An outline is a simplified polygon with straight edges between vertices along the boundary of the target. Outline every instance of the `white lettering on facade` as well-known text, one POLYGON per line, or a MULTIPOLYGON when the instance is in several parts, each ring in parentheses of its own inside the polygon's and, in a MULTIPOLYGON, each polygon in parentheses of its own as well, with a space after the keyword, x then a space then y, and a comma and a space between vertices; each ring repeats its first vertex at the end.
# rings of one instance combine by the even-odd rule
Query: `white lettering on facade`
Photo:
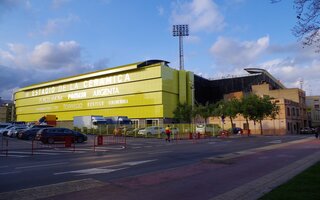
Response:
POLYGON ((53 95, 55 96, 47 97, 43 97, 39 98, 39 102, 42 103, 48 103, 57 101, 61 101, 62 100, 62 96, 60 95, 53 95))
MULTIPOLYGON (((74 90, 96 87, 127 82, 131 81, 130 75, 127 73, 128 74, 123 74, 94 79, 82 81, 82 82, 68 84, 68 85, 65 84, 52 87, 37 89, 31 91, 31 97, 42 95, 53 94, 53 93, 70 91, 74 90)), ((30 96, 28 92, 26 92, 25 94, 26 98, 30 96)))
POLYGON ((99 107, 104 106, 104 101, 99 101, 97 102, 89 102, 87 103, 87 107, 99 107))
POLYGON ((83 107, 83 104, 82 103, 78 103, 76 104, 63 104, 64 109, 79 109, 83 107))
POLYGON ((74 93, 68 94, 68 99, 77 99, 86 98, 87 94, 86 92, 78 92, 74 93))
POLYGON ((120 99, 118 100, 114 100, 108 101, 108 104, 111 105, 126 104, 128 103, 128 100, 126 99, 120 99))
POLYGON ((94 97, 101 96, 107 96, 112 95, 119 94, 119 89, 116 87, 110 87, 112 88, 107 88, 94 90, 93 95, 94 97))

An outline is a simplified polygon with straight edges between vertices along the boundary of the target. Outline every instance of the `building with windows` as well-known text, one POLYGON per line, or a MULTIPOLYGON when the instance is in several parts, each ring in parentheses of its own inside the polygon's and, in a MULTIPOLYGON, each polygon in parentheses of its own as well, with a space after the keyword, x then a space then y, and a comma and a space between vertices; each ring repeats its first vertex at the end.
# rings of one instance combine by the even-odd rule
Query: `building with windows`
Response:
POLYGON ((320 127, 320 96, 307 96, 306 99, 306 103, 308 118, 308 126, 311 127, 320 127))
POLYGON ((12 101, 8 100, 2 100, 0 97, 0 122, 9 122, 14 121, 14 103, 13 105, 12 101))
POLYGON ((55 115, 58 119, 58 124, 69 127, 73 125, 73 116, 101 115, 106 117, 109 116, 127 116, 139 125, 168 123, 172 121, 173 116, 173 112, 178 102, 183 103, 193 104, 193 73, 182 70, 176 70, 168 66, 168 62, 161 60, 147 60, 149 61, 140 62, 79 75, 37 84, 22 88, 15 93, 15 97, 17 120, 29 122, 38 121, 43 115, 55 115))
MULTIPOLYGON (((54 115, 58 118, 57 125, 72 128, 74 116, 100 115, 105 117, 112 116, 128 116, 137 126, 160 125, 173 122, 173 112, 179 103, 196 104, 214 103, 224 98, 236 97, 238 98, 249 93, 254 93, 261 96, 265 95, 272 96, 281 109, 277 120, 264 120, 263 125, 265 132, 280 134, 298 133, 300 128, 306 126, 307 122, 304 91, 297 89, 288 89, 265 70, 256 68, 245 69, 249 74, 239 77, 228 77, 216 80, 207 79, 184 70, 177 70, 169 67, 168 62, 161 60, 150 60, 79 75, 37 84, 22 88, 15 93, 15 98, 17 121, 35 122, 45 115, 54 115)), ((244 120, 240 117, 235 120, 235 126, 244 128, 244 120)), ((258 134, 257 129, 253 123, 248 126, 253 132, 258 134)), ((219 119, 210 118, 210 123, 221 123, 219 119)), ((226 119, 225 124, 229 124, 226 119)))
MULTIPOLYGON (((307 126, 306 100, 305 93, 303 90, 296 88, 288 88, 274 89, 269 83, 264 83, 257 85, 251 85, 251 93, 255 94, 259 96, 268 96, 272 98, 272 101, 276 103, 279 107, 279 112, 275 119, 266 119, 262 121, 263 134, 275 134, 279 135, 286 134, 298 134, 301 128, 307 126)), ((260 129, 260 124, 249 121, 249 127, 246 127, 246 120, 242 116, 238 116, 233 122, 235 127, 239 127, 245 129, 250 129, 252 134, 261 134, 260 129)), ((240 92, 233 93, 224 95, 226 100, 233 97, 237 98, 241 98, 245 93, 240 91, 240 92)), ((210 123, 217 124, 221 126, 222 122, 219 118, 213 117, 215 118, 210 118, 210 123)), ((226 118, 224 124, 225 128, 231 128, 230 120, 226 118)))

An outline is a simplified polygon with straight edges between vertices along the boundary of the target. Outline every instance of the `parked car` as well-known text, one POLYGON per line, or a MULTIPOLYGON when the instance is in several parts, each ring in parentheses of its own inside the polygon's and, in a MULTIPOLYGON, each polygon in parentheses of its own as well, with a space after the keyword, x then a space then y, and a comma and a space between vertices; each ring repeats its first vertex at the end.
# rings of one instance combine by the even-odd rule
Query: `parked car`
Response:
POLYGON ((305 128, 301 128, 300 131, 301 134, 310 134, 315 133, 315 130, 313 128, 307 127, 303 127, 305 128))
POLYGON ((0 123, 0 130, 4 129, 9 126, 13 124, 7 123, 0 123))
POLYGON ((69 136, 72 137, 72 142, 82 143, 85 141, 87 141, 87 136, 83 134, 72 130, 67 128, 43 128, 38 131, 36 135, 35 140, 41 141, 43 143, 47 143, 52 144, 56 142, 61 142, 65 141, 65 138, 69 136))
POLYGON ((139 130, 145 129, 143 128, 130 128, 128 129, 126 134, 130 136, 136 136, 134 135, 138 134, 139 130))
POLYGON ((218 125, 214 124, 197 124, 196 127, 196 133, 199 133, 203 135, 206 134, 215 135, 220 131, 220 127, 218 125))
POLYGON ((8 130, 7 135, 7 136, 12 137, 16 137, 17 134, 19 130, 24 130, 27 128, 24 126, 18 126, 10 128, 10 130, 8 130))
POLYGON ((147 127, 138 131, 138 135, 150 135, 163 134, 165 133, 165 129, 163 127, 153 126, 149 126, 151 127, 147 127))
POLYGON ((12 125, 10 125, 0 130, 0 134, 4 136, 7 136, 7 132, 13 127, 15 126, 12 125))
POLYGON ((10 135, 15 134, 17 133, 13 131, 23 128, 24 129, 27 127, 23 126, 19 126, 11 125, 7 127, 1 130, 0 129, 0 133, 4 136, 12 136, 10 135))
POLYGON ((33 140, 36 136, 37 132, 42 128, 29 128, 31 129, 26 129, 19 132, 17 138, 27 140, 33 140))
POLYGON ((231 129, 230 128, 230 132, 234 134, 239 134, 243 133, 243 129, 239 127, 235 127, 231 129))
POLYGON ((175 127, 172 127, 171 130, 171 134, 175 135, 179 133, 179 128, 175 127))

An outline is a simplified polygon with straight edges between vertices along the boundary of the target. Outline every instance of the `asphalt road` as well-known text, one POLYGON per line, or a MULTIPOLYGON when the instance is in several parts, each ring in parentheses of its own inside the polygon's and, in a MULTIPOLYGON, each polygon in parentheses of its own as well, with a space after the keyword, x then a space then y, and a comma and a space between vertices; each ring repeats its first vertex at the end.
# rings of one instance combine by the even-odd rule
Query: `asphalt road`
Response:
POLYGON ((30 195, 35 199, 39 198, 58 199, 68 199, 72 198, 83 199, 192 199, 210 199, 256 179, 277 169, 282 168, 319 150, 320 143, 311 136, 271 136, 220 138, 216 138, 197 140, 183 140, 167 142, 161 139, 128 138, 126 146, 122 144, 109 144, 93 148, 93 140, 92 136, 86 144, 76 144, 75 148, 60 148, 64 145, 44 146, 34 144, 35 149, 32 156, 32 142, 14 139, 2 140, 2 153, 0 157, 0 199, 4 199, 11 195, 13 197, 23 193, 24 197, 30 195), (301 143, 293 143, 306 138, 311 138, 301 143), (73 189, 76 184, 77 189, 73 189))

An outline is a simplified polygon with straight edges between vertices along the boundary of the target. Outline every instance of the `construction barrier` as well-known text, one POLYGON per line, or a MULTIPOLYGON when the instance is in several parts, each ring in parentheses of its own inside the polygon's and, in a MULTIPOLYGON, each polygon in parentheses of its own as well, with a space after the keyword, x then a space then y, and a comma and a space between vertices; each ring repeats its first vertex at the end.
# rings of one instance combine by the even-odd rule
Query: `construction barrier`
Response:
POLYGON ((105 145, 124 145, 125 149, 126 147, 127 142, 126 137, 126 135, 122 134, 115 134, 111 135, 95 135, 94 138, 94 145, 93 147, 95 152, 97 147, 105 145))
POLYGON ((31 155, 34 155, 34 152, 38 150, 49 149, 65 148, 72 149, 72 152, 75 152, 76 148, 75 142, 76 140, 77 139, 73 136, 55 136, 54 139, 55 139, 53 144, 45 143, 41 142, 43 141, 36 140, 32 140, 31 155))
POLYGON ((9 151, 9 140, 6 138, 2 137, 1 153, 1 154, 5 154, 7 158, 9 151))

